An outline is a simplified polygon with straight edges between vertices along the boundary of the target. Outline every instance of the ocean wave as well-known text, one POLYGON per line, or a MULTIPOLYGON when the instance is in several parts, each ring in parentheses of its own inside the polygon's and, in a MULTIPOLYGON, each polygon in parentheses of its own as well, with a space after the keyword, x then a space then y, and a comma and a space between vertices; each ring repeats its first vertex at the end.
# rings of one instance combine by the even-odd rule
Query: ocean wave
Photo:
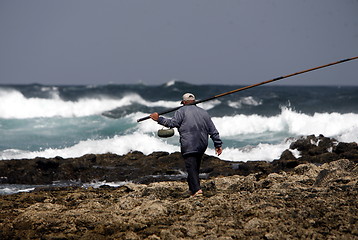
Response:
MULTIPOLYGON (((292 140, 290 141, 284 141, 277 144, 273 144, 261 143, 255 146, 249 146, 241 148, 225 148, 220 158, 225 160, 234 161, 240 161, 244 162, 251 161, 272 161, 280 158, 282 152, 289 148, 290 144, 291 144, 292 140)), ((296 158, 300 157, 300 152, 296 150, 290 150, 296 158)), ((214 150, 209 150, 209 154, 214 155, 214 150)))
POLYGON ((159 139, 154 136, 145 135, 140 133, 135 133, 121 136, 117 135, 112 138, 96 140, 90 139, 83 141, 81 141, 73 146, 65 148, 48 148, 41 151, 26 151, 14 149, 10 149, 0 152, 0 159, 17 159, 41 157, 49 158, 57 156, 60 156, 64 158, 77 157, 92 153, 95 154, 99 154, 111 152, 120 155, 126 154, 132 151, 140 151, 145 154, 149 154, 155 151, 166 151, 171 153, 178 150, 178 146, 171 145, 161 139, 159 139))
MULTIPOLYGON (((42 128, 33 127, 25 131, 18 133, 19 129, 6 127, 5 133, 11 134, 11 130, 20 136, 13 141, 20 139, 29 139, 34 136, 41 141, 38 145, 43 147, 39 150, 27 150, 32 143, 27 141, 23 142, 23 148, 19 149, 8 147, 0 152, 0 159, 14 159, 44 157, 48 158, 58 156, 66 158, 71 157, 78 157, 90 153, 98 154, 110 152, 121 155, 126 154, 131 151, 140 151, 147 154, 157 151, 165 151, 170 153, 180 151, 178 130, 175 130, 175 136, 168 139, 161 139, 156 134, 157 130, 163 127, 150 119, 139 123, 135 121, 147 114, 138 112, 115 121, 100 117, 93 120, 77 118, 68 119, 69 123, 60 124, 56 121, 46 125, 46 121, 37 122, 42 128), (99 121, 101 121, 101 127, 106 129, 103 134, 113 133, 112 136, 103 135, 95 136, 90 134, 88 140, 77 141, 75 135, 73 144, 67 144, 63 147, 60 141, 63 137, 64 128, 83 126, 84 120, 87 124, 85 128, 81 128, 72 134, 80 136, 80 132, 95 129, 99 134, 99 121), (59 144, 49 147, 49 141, 59 144)), ((221 158, 227 160, 235 161, 264 160, 269 161, 278 158, 283 151, 288 148, 289 144, 286 139, 313 134, 317 135, 322 134, 327 137, 332 137, 344 142, 358 142, 358 114, 318 113, 311 115, 300 113, 288 108, 282 108, 280 114, 270 117, 255 115, 247 115, 239 114, 234 116, 214 117, 213 120, 224 143, 224 152, 221 158)), ((214 150, 210 145, 207 154, 214 155, 214 150)))
POLYGON ((104 112, 120 107, 128 106, 134 103, 140 104, 144 106, 174 108, 178 106, 178 101, 166 101, 162 100, 153 102, 147 101, 137 94, 127 94, 121 98, 117 99, 104 96, 95 96, 91 98, 82 98, 76 101, 66 101, 60 98, 57 92, 52 92, 50 98, 39 98, 35 97, 29 98, 25 97, 20 91, 12 89, 0 89, 0 97, 1 101, 0 110, 0 118, 9 119, 43 118, 60 117, 81 117, 94 115, 98 115, 104 112))
POLYGON ((316 113, 312 115, 297 112, 287 107, 283 107, 280 114, 270 117, 262 116, 254 114, 252 115, 245 115, 241 114, 233 116, 215 117, 213 121, 217 127, 222 137, 231 137, 246 134, 258 134, 268 132, 284 132, 290 135, 308 135, 313 134, 317 135, 322 134, 328 137, 340 136, 351 132, 358 129, 358 114, 350 113, 343 114, 339 113, 316 113))
MULTIPOLYGON (((178 98, 183 90, 211 95, 224 90, 214 86, 195 86, 174 81, 162 86, 155 87, 131 86, 100 86, 91 88, 78 86, 65 87, 45 86, 34 86, 0 87, 0 132, 4 139, 0 143, 0 159, 47 157, 77 157, 90 153, 102 153, 111 152, 121 155, 133 151, 140 151, 147 154, 157 151, 175 152, 180 150, 178 131, 171 139, 161 139, 156 136, 157 129, 163 128, 151 119, 137 124, 137 119, 147 116, 151 112, 180 106, 178 98), (103 112, 118 109, 119 117, 115 120, 104 117, 103 112)), ((358 142, 358 114, 356 110, 356 89, 346 89, 335 98, 333 94, 339 90, 333 88, 325 89, 317 88, 312 94, 304 87, 298 95, 296 88, 275 91, 270 88, 257 89, 263 92, 248 92, 248 95, 216 99, 198 105, 210 112, 224 142, 224 152, 220 157, 226 160, 236 161, 263 160, 269 161, 277 158, 289 145, 286 139, 293 137, 315 134, 335 138, 341 142, 358 142), (278 107, 288 102, 292 101, 292 107, 278 107), (267 97, 268 94, 277 94, 278 98, 267 97)), ((214 155, 214 150, 210 145, 207 154, 214 155)))
POLYGON ((237 101, 228 101, 228 105, 233 108, 238 109, 242 108, 243 105, 253 106, 257 106, 262 105, 262 101, 263 102, 261 99, 257 99, 251 96, 247 96, 249 97, 243 97, 241 98, 237 101))
MULTIPOLYGON (((328 137, 335 137, 343 141, 358 141, 358 114, 350 113, 345 114, 335 113, 315 113, 314 115, 310 115, 297 112, 287 107, 282 107, 280 114, 274 116, 268 117, 255 114, 251 115, 240 114, 233 116, 213 117, 212 119, 218 130, 222 138, 229 139, 237 139, 243 136, 252 135, 255 139, 259 134, 269 135, 269 133, 282 133, 282 135, 289 137, 315 134, 316 135, 322 134, 328 137)), ((138 124, 139 131, 146 133, 155 132, 160 126, 151 120, 147 120, 138 124)), ((144 116, 144 113, 137 113, 129 116, 133 122, 137 119, 144 116)), ((174 134, 178 135, 177 130, 174 134)))
MULTIPOLYGON (((49 148, 42 151, 22 151, 14 149, 10 149, 6 151, 0 152, 0 159, 4 160, 11 159, 29 159, 37 157, 51 158, 53 157, 60 156, 64 158, 77 157, 92 153, 95 154, 103 154, 108 152, 120 155, 126 154, 132 151, 140 151, 147 155, 153 152, 159 151, 163 151, 171 153, 180 151, 179 146, 168 143, 168 141, 157 137, 153 135, 151 136, 138 133, 128 135, 115 137, 103 140, 89 140, 83 141, 71 147, 60 149, 49 148)), ((284 141, 283 143, 275 144, 259 144, 256 146, 248 146, 241 148, 226 147, 220 158, 229 161, 241 161, 260 160, 271 161, 280 157, 282 152, 289 147, 290 142, 284 141)), ((215 150, 212 148, 208 148, 206 154, 215 156, 215 150)))
MULTIPOLYGON (((170 140, 157 137, 155 133, 147 134, 137 132, 135 133, 121 136, 117 135, 112 138, 98 140, 90 139, 86 140, 67 148, 49 148, 38 151, 27 151, 14 149, 10 149, 0 152, 0 159, 4 160, 9 159, 29 159, 37 157, 41 157, 50 158, 60 156, 64 158, 77 157, 92 153, 95 154, 103 154, 108 152, 120 155, 126 154, 132 151, 140 151, 147 155, 153 152, 159 151, 163 151, 171 153, 180 151, 180 146, 176 143, 172 143, 178 141, 178 138, 174 138, 170 140)), ((279 158, 283 151, 289 148, 290 144, 296 138, 286 138, 277 144, 269 143, 261 143, 254 145, 249 145, 242 147, 229 146, 225 145, 226 140, 223 137, 224 145, 224 150, 220 158, 224 160, 233 161, 250 161, 257 160, 272 161, 279 158)), ((206 154, 214 156, 216 151, 211 147, 206 150, 206 154)), ((297 151, 292 151, 297 158, 300 153, 297 151)))
MULTIPOLYGON (((125 110, 132 105, 137 105, 145 107, 169 109, 180 106, 179 101, 169 101, 165 100, 153 101, 148 101, 142 98, 139 94, 133 93, 128 93, 118 99, 100 95, 91 97, 92 98, 86 97, 73 101, 68 101, 61 99, 58 92, 53 90, 53 89, 49 92, 47 88, 42 90, 49 93, 49 98, 30 97, 28 98, 23 95, 20 91, 13 89, 0 89, 0 97, 1 101, 0 110, 0 118, 7 119, 45 118, 58 117, 82 117, 94 115, 99 115, 105 112, 117 109, 118 112, 122 112, 122 108, 128 107, 125 110)), ((220 101, 217 100, 201 104, 201 107, 207 110, 211 109, 220 104, 220 101)))

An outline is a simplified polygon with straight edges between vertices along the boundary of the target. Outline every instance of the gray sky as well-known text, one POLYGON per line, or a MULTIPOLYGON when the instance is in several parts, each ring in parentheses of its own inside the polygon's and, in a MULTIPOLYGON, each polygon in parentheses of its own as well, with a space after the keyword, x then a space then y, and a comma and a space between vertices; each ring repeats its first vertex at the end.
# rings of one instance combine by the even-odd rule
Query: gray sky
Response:
MULTIPOLYGON (((347 58, 358 56, 358 0, 350 0, 201 0, 63 0, 59 1, 39 0, 0 0, 0 84, 16 83, 67 84, 117 84, 142 82, 149 85, 161 84, 175 79, 196 84, 239 84, 248 85, 347 58)), ((358 59, 353 61, 283 80, 277 84, 284 85, 358 85, 358 59)))

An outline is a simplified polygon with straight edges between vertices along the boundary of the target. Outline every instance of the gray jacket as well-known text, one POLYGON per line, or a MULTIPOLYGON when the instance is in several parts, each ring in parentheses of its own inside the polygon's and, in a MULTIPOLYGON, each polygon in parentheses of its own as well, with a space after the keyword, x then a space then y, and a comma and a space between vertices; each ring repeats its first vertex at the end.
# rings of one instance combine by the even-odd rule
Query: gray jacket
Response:
POLYGON ((174 117, 170 119, 160 116, 158 120, 158 124, 171 128, 177 127, 180 135, 181 153, 184 155, 192 153, 204 153, 208 145, 208 136, 210 136, 213 141, 215 148, 222 146, 222 142, 220 138, 219 134, 210 117, 208 113, 203 109, 194 105, 185 105, 179 109, 175 112, 174 117))

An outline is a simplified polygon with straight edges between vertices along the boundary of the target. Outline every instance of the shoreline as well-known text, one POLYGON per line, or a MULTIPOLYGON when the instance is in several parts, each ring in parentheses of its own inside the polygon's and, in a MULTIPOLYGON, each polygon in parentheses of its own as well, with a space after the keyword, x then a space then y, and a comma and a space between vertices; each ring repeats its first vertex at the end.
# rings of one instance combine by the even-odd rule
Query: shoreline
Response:
MULTIPOLYGON (((102 154, 87 154, 81 157, 73 158, 63 158, 59 156, 52 158, 17 159, 0 161, 0 184, 50 185, 56 182, 60 183, 65 182, 72 182, 73 185, 90 183, 94 181, 99 182, 130 182, 144 184, 163 181, 182 180, 186 179, 184 162, 180 153, 156 152, 146 155, 138 151, 134 151, 124 155, 119 155, 110 153, 102 154)), ((310 135, 301 138, 292 143, 289 148, 283 151, 279 159, 274 159, 270 162, 266 161, 253 161, 241 162, 227 161, 214 156, 204 155, 200 170, 200 175, 202 179, 209 179, 213 177, 239 175, 246 176, 250 174, 257 173, 264 177, 271 173, 277 173, 281 171, 290 171, 300 164, 309 163, 322 164, 341 159, 347 159, 358 163, 358 147, 357 143, 350 143, 338 142, 334 139, 325 137, 321 135, 318 136, 310 135), (300 151, 300 157, 296 158, 291 151, 300 151)))
POLYGON ((205 155, 201 169, 201 180, 204 196, 197 198, 188 198, 185 177, 181 176, 184 165, 179 153, 155 152, 146 156, 140 152, 134 152, 121 156, 113 154, 87 155, 80 158, 66 159, 58 157, 49 159, 39 158, 24 160, 12 160, 0 161, 0 179, 9 183, 19 183, 23 182, 44 183, 61 180, 80 179, 83 183, 94 179, 110 181, 131 179, 131 183, 113 187, 105 184, 97 188, 72 186, 37 188, 30 192, 19 193, 8 195, 0 195, 0 239, 9 239, 165 239, 335 239, 356 239, 358 235, 358 207, 356 203, 358 196, 358 147, 356 143, 336 143, 334 139, 311 135, 300 139, 291 145, 289 149, 298 149, 301 153, 301 157, 296 159, 289 150, 284 151, 279 159, 273 161, 231 162, 205 155))

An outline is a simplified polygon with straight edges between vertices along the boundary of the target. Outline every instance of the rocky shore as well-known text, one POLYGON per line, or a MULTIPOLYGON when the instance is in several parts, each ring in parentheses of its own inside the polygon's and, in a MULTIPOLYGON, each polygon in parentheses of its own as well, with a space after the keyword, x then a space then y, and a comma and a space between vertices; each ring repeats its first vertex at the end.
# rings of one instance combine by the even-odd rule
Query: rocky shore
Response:
POLYGON ((188 198, 183 163, 179 153, 155 152, 147 156, 137 151, 120 156, 114 154, 86 155, 80 158, 64 159, 59 157, 48 159, 43 158, 0 161, 0 182, 8 184, 48 184, 54 181, 74 180, 88 183, 93 180, 124 181, 131 182, 119 187, 103 186, 99 188, 66 187, 48 188, 38 188, 31 192, 0 196, 0 239, 205 239, 358 239, 358 147, 356 143, 338 143, 333 139, 322 136, 307 136, 291 144, 290 149, 283 152, 280 158, 271 162, 260 161, 250 162, 229 162, 210 156, 205 156, 202 167, 204 197, 188 198), (291 151, 297 149, 302 155, 296 159, 291 151))

